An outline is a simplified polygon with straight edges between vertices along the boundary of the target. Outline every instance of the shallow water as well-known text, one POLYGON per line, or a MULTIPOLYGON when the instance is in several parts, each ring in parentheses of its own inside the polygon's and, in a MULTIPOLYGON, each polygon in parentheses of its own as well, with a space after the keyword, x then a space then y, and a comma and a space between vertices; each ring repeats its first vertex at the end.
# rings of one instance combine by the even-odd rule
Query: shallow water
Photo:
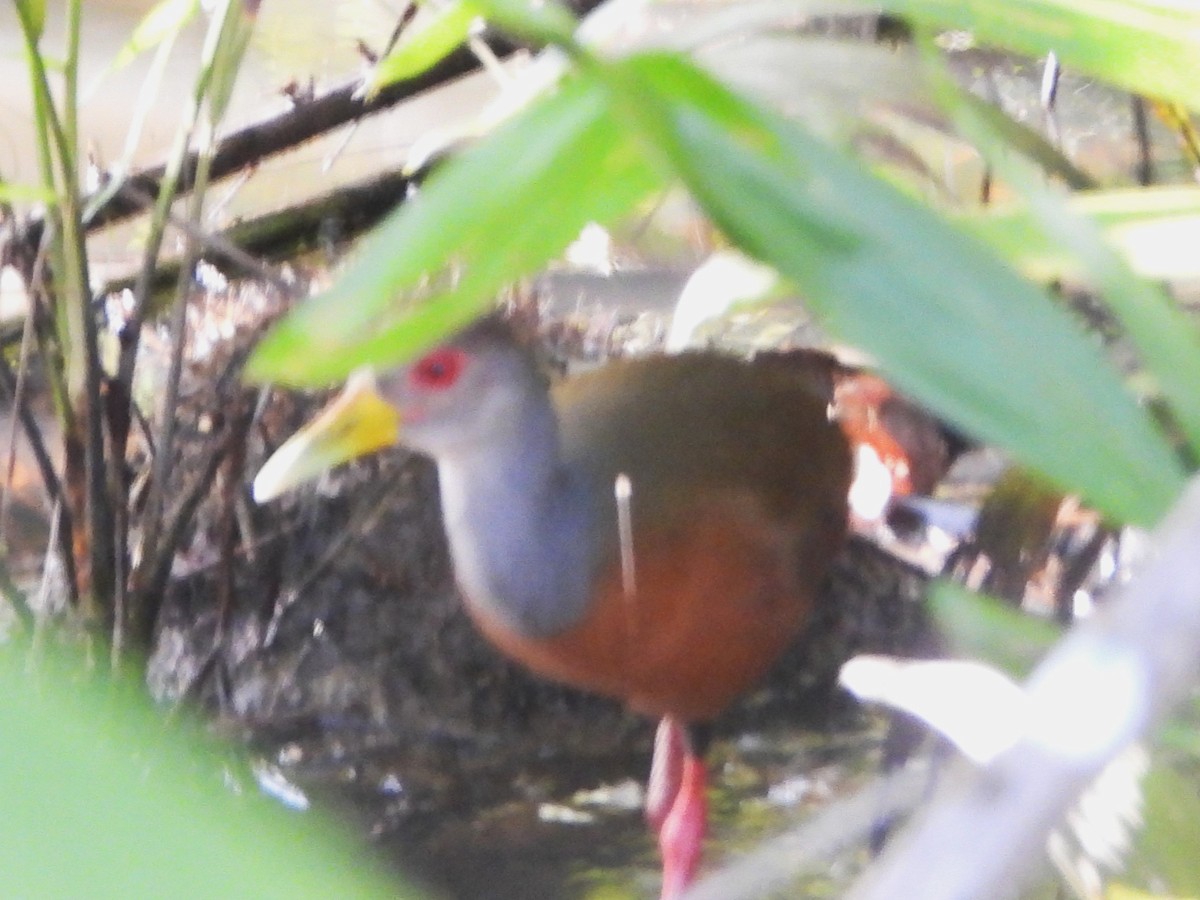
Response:
MULTIPOLYGON (((589 756, 546 749, 541 759, 498 746, 485 751, 457 746, 410 751, 382 748, 357 753, 342 745, 333 758, 311 743, 306 751, 296 742, 281 752, 294 761, 281 770, 320 803, 346 814, 399 870, 427 887, 432 896, 458 898, 615 898, 656 896, 659 878, 657 851, 641 814, 642 782, 649 762, 643 746, 625 755, 589 756)), ((810 729, 784 724, 716 741, 710 756, 710 834, 706 846, 706 872, 858 788, 875 773, 883 726, 869 717, 843 716, 841 721, 810 729)), ((803 896, 833 896, 866 858, 863 847, 796 881, 803 896)))

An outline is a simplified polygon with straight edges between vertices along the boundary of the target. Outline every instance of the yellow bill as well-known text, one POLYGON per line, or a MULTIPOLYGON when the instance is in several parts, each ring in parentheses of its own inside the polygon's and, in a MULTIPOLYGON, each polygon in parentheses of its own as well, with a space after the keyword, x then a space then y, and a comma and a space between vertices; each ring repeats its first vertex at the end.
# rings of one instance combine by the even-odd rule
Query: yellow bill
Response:
POLYGON ((394 444, 399 436, 400 418, 396 408, 379 394, 374 379, 369 373, 361 372, 352 376, 343 392, 310 423, 284 443, 261 468, 253 483, 253 497, 259 503, 270 500, 339 464, 394 444))

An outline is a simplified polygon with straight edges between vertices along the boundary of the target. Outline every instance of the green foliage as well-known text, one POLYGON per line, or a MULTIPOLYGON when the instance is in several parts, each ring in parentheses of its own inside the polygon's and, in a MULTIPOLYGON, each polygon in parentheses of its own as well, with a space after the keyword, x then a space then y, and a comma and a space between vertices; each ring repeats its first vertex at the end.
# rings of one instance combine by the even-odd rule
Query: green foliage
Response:
POLYGON ((531 4, 517 0, 454 0, 435 6, 424 20, 419 20, 404 35, 397 45, 375 68, 366 86, 368 96, 389 85, 414 77, 434 65, 466 41, 476 23, 485 19, 510 33, 538 43, 557 43, 564 46, 573 46, 574 18, 564 8, 553 3, 531 4))
POLYGON ((1011 605, 997 599, 980 595, 956 583, 942 580, 934 583, 928 594, 928 603, 939 633, 944 637, 950 656, 984 659, 997 666, 1014 679, 1022 679, 1029 673, 1044 654, 1062 634, 1063 630, 1047 622, 1021 613, 1011 605))
MULTIPOLYGON (((587 222, 614 223, 665 186, 682 181, 733 243, 786 275, 834 334, 869 351, 899 385, 974 435, 1001 445, 1067 490, 1078 491, 1114 519, 1146 523, 1158 518, 1179 490, 1185 474, 1173 448, 1076 321, 1049 292, 1016 273, 1033 262, 1093 279, 1139 350, 1186 439, 1200 448, 1200 337, 1158 287, 1140 278, 1108 246, 1116 228, 1173 226, 1187 237, 1199 212, 1196 192, 1175 192, 1156 207, 1145 193, 1126 206, 1111 192, 1066 199, 1043 186, 1046 171, 1075 188, 1091 184, 1086 175, 994 111, 942 84, 942 113, 975 142, 1023 198, 1017 210, 949 218, 903 192, 828 138, 736 93, 681 53, 648 52, 602 60, 576 43, 574 19, 559 6, 510 0, 461 0, 446 7, 381 65, 371 87, 415 74, 461 44, 479 14, 525 39, 559 44, 573 64, 560 84, 442 169, 362 246, 339 284, 298 309, 263 342, 249 367, 254 378, 325 384, 364 363, 383 366, 401 360, 476 316, 504 286, 554 259, 587 222)), ((10 652, 0 656, 0 733, 14 735, 0 769, 0 792, 10 799, 0 857, 4 891, 15 896, 151 896, 175 890, 210 896, 394 896, 395 887, 368 867, 346 865, 353 855, 321 828, 226 787, 218 755, 185 747, 142 703, 54 668, 33 685, 10 652)), ((1028 53, 1055 52, 1068 66, 1131 89, 1200 109, 1200 12, 1184 2, 1140 0, 886 0, 922 28, 970 27, 980 41, 1028 53)), ((45 2, 15 0, 28 56, 42 160, 42 183, 34 189, 0 185, 0 199, 56 198, 52 248, 61 357, 72 396, 95 369, 86 259, 83 253, 73 92, 80 6, 75 2, 59 108, 39 48, 45 25, 45 2)), ((208 125, 206 150, 227 103, 252 23, 241 4, 223 0, 214 16, 192 101, 196 117, 179 136, 147 243, 147 271, 152 270, 195 122, 208 125)), ((979 653, 1024 668, 1046 638, 942 586, 933 599, 946 626, 979 653)), ((162 0, 133 35, 114 64, 170 39, 196 10, 195 0, 162 0)), ((1190 858, 1170 845, 1163 864, 1186 886, 1190 858)), ((937 60, 916 61, 937 81, 937 60)), ((1163 833, 1191 834, 1176 822, 1163 833)))
POLYGON ((45 27, 46 11, 46 0, 15 0, 15 6, 22 21, 22 25, 34 39, 35 42, 40 39, 45 27))
POLYGON ((173 40, 182 28, 196 16, 200 9, 200 0, 160 0, 143 18, 130 37, 118 52, 111 64, 110 69, 118 69, 127 65, 144 52, 165 42, 173 40))
POLYGON ((349 840, 316 815, 291 813, 260 794, 244 764, 217 748, 195 728, 167 722, 150 707, 141 684, 95 678, 52 657, 41 659, 32 673, 26 670, 20 644, 0 647, 0 733, 8 736, 0 769, 0 794, 6 798, 0 854, 4 896, 18 898, 84 897, 129 900, 164 896, 269 898, 390 897, 405 895, 403 887, 351 846, 349 840))
POLYGON ((574 41, 575 19, 567 9, 555 0, 481 0, 476 0, 487 19, 507 32, 527 40, 542 43, 553 43, 574 52, 578 48, 574 41))
POLYGON ((364 242, 353 265, 332 289, 300 307, 262 342, 247 368, 248 377, 300 384, 325 384, 364 364, 385 365, 396 362, 474 318, 507 282, 553 259, 589 221, 609 222, 623 215, 661 183, 612 108, 606 87, 594 79, 577 77, 432 176, 419 194, 364 242), (414 304, 397 303, 397 298, 456 260, 464 262, 452 287, 414 304))
MULTIPOLYGON (((1200 187, 1167 186, 1105 189, 1075 193, 1065 199, 1074 216, 1089 219, 1102 229, 1104 241, 1120 251, 1143 278, 1200 279, 1200 257, 1184 250, 1200 228, 1200 187)), ((1076 255, 1040 230, 1037 219, 1027 207, 1011 203, 966 213, 958 218, 959 223, 1033 278, 1046 281, 1084 278, 1087 274, 1076 255)))
POLYGON ((226 113, 242 60, 253 30, 253 17, 247 13, 242 0, 221 0, 213 7, 213 22, 216 27, 210 27, 203 51, 203 68, 197 83, 197 96, 203 96, 210 128, 214 129, 226 113))
POLYGON ((38 185, 4 183, 0 181, 0 202, 9 203, 32 203, 53 204, 57 202, 58 197, 52 190, 38 185))
POLYGON ((407 31, 395 48, 382 59, 374 69, 366 87, 367 94, 372 95, 384 87, 413 77, 433 66, 467 40, 473 23, 480 17, 479 7, 468 0, 456 0, 436 8, 427 19, 407 31))
POLYGON ((1150 770, 1143 783, 1144 799, 1144 824, 1133 861, 1133 867, 1147 883, 1168 885, 1173 897, 1200 897, 1200 868, 1197 864, 1195 848, 1200 845, 1200 801, 1197 797, 1194 780, 1156 763, 1150 770))
MULTIPOLYGON (((421 197, 401 210, 371 239, 337 287, 296 312, 269 337, 251 363, 253 377, 311 384, 338 378, 357 365, 395 363, 471 317, 504 285, 554 257, 587 220, 607 221, 625 213, 654 186, 648 166, 683 182, 727 236, 747 252, 772 264, 798 287, 808 305, 837 336, 870 352, 897 384, 975 436, 1003 446, 1066 490, 1077 491, 1115 520, 1149 523, 1160 517, 1182 484, 1184 472, 1167 440, 1073 318, 1043 289, 1017 275, 1011 263, 935 212, 884 183, 859 162, 785 118, 736 95, 679 55, 653 52, 605 62, 576 52, 581 64, 568 82, 440 172, 421 197), (454 265, 455 286, 398 304, 398 297, 454 265)), ((1130 312, 1129 323, 1193 439, 1200 442, 1191 384, 1200 337, 1169 307, 1158 289, 1136 279, 1081 218, 1063 215, 1064 203, 1030 189, 1030 209, 1038 224, 1117 295, 1113 306, 1130 312)), ((975 104, 943 91, 949 112, 993 145, 1011 132, 992 135, 975 104)))
POLYGON ((1197 8, 1187 0, 1018 0, 884 0, 879 6, 935 28, 968 30, 981 43, 1037 57, 1053 51, 1065 66, 1137 93, 1181 103, 1193 109, 1200 109, 1200 31, 1197 27, 1197 8))
MULTIPOLYGON (((992 124, 996 116, 980 116, 981 103, 966 101, 965 93, 952 84, 948 77, 940 74, 938 80, 944 105, 964 133, 972 137, 1001 175, 1024 197, 1045 235, 1072 253, 1125 328, 1130 339, 1140 347, 1146 368, 1157 380, 1160 391, 1170 403, 1178 423, 1194 449, 1200 449, 1200 394, 1194 388, 1200 381, 1200 330, 1175 304, 1161 285, 1138 277, 1129 263, 1106 244, 1096 223, 1074 214, 1064 195, 1045 186, 1041 178, 1026 166, 1005 156, 1000 136, 992 124)), ((1113 510, 1097 503, 1105 511, 1112 514, 1113 510)), ((1066 482, 1068 489, 1080 490, 1066 482)), ((1081 491, 1090 498, 1090 491, 1081 491)))
POLYGON ((1020 451, 1023 460, 1117 518, 1149 523, 1163 513, 1182 483, 1183 472, 1161 434, 1128 394, 1097 348, 1057 304, 962 232, 781 117, 750 106, 677 57, 631 58, 639 123, 670 157, 677 173, 727 235, 751 254, 772 264, 799 287, 809 308, 837 335, 872 354, 896 383, 976 436, 1020 451), (1098 437, 1094 445, 1078 438, 1089 431, 1098 437))

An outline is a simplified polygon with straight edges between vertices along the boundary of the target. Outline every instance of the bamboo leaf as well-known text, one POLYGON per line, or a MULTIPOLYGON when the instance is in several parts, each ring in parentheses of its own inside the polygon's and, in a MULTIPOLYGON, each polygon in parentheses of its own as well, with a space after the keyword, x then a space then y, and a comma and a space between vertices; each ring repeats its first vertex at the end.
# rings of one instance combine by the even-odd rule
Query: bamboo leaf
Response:
POLYGON ((1039 57, 1053 51, 1064 65, 1142 94, 1177 101, 1195 110, 1200 108, 1200 6, 1189 0, 1006 0, 1002 4, 991 0, 883 0, 882 8, 943 29, 969 30, 980 42, 1039 57))
POLYGON ((174 38, 185 25, 193 19, 200 9, 199 0, 162 0, 145 15, 134 29, 130 37, 118 52, 110 66, 110 70, 120 69, 132 62, 136 57, 166 40, 174 38))
POLYGON ((1022 279, 981 244, 783 118, 749 105, 683 59, 661 53, 633 57, 614 68, 611 80, 629 122, 664 154, 713 218, 742 249, 771 264, 797 284, 809 305, 835 334, 870 353, 897 384, 973 434, 1007 448, 1066 490, 1081 492, 1102 511, 1121 520, 1149 523, 1163 513, 1183 483, 1184 471, 1160 431, 1129 394, 1098 348, 1044 291, 1022 279))
POLYGON ((555 44, 568 49, 574 46, 574 31, 577 23, 573 14, 556 0, 473 0, 478 4, 487 20, 514 35, 540 43, 555 44))
POLYGON ((247 367, 251 378, 299 384, 325 384, 364 364, 384 365, 397 362, 428 342, 473 318, 505 285, 556 257, 590 220, 605 223, 624 215, 659 183, 657 176, 611 110, 608 92, 593 80, 577 79, 513 119, 486 140, 435 172, 420 192, 374 232, 339 282, 289 315, 263 341, 247 367), (419 305, 398 303, 398 297, 442 272, 453 258, 460 263, 453 286, 419 305))
POLYGON ((1074 255, 1139 350, 1147 372, 1152 375, 1193 450, 1200 451, 1200 393, 1195 389, 1200 380, 1200 332, 1167 294, 1161 285, 1138 278, 1128 263, 1105 243, 1097 226, 1088 219, 1074 215, 1063 193, 1047 187, 1041 175, 1003 152, 1004 141, 992 128, 993 116, 979 116, 979 104, 970 99, 946 73, 933 69, 944 107, 953 116, 960 129, 974 140, 1004 179, 1022 195, 1046 235, 1074 255))
POLYGON ((16 0, 16 6, 31 39, 35 43, 40 39, 44 31, 46 16, 46 0, 16 0))
POLYGON ((39 203, 51 205, 58 203, 58 196, 52 189, 38 185, 0 182, 0 202, 9 203, 39 203))
POLYGON ((417 891, 388 876, 316 812, 300 816, 263 797, 253 788, 247 772, 178 717, 171 728, 151 709, 141 685, 90 680, 57 659, 42 659, 38 678, 30 678, 24 659, 29 649, 11 640, 0 651, 0 675, 6 688, 0 696, 0 732, 10 737, 0 764, 0 791, 5 798, 4 840, 0 842, 5 897, 85 897, 108 900, 181 894, 194 897, 335 898, 419 897, 417 891))
POLYGON ((475 22, 480 18, 480 7, 470 0, 458 0, 437 8, 426 20, 416 22, 410 33, 405 33, 397 45, 374 69, 366 88, 369 97, 385 87, 406 80, 426 71, 466 41, 475 22))
POLYGON ((210 128, 215 128, 226 112, 245 52, 253 32, 255 17, 237 0, 220 0, 211 11, 212 17, 202 53, 203 72, 197 86, 202 90, 210 128))
MULTIPOLYGON (((1200 872, 1195 863, 1195 849, 1200 838, 1200 800, 1197 796, 1193 777, 1162 765, 1154 765, 1147 776, 1144 785, 1145 799, 1142 817, 1144 824, 1132 864, 1135 871, 1143 872, 1163 888, 1145 896, 1194 897, 1200 895, 1200 872)), ((1116 900, 1121 897, 1121 893, 1115 891, 1110 894, 1116 900)), ((1189 761, 1194 768, 1194 759, 1189 761)))
POLYGON ((1046 621, 1021 612, 1013 606, 997 599, 976 593, 955 582, 940 580, 932 584, 927 599, 931 614, 953 655, 986 660, 998 666, 1015 679, 1024 679, 1062 634, 1063 629, 1046 621))
MULTIPOLYGON (((1200 233, 1200 188, 1184 186, 1162 186, 1145 188, 1125 188, 1072 194, 1066 202, 1075 215, 1087 217, 1100 228, 1107 242, 1125 257, 1134 270, 1144 277, 1159 279, 1200 279, 1200 257, 1194 251, 1195 234, 1200 233)), ((1025 204, 1011 203, 962 216, 961 224, 1039 280, 1085 278, 1087 274, 1078 258, 1059 242, 1049 238, 1039 226, 1033 214, 1025 204)))

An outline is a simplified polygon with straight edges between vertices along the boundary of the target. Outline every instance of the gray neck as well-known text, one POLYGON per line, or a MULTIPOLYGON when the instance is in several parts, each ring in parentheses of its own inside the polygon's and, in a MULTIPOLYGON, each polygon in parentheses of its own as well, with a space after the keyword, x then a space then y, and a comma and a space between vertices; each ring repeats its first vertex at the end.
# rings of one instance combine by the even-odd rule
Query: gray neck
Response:
POLYGON ((558 427, 549 403, 527 412, 523 421, 513 421, 512 427, 485 446, 438 459, 443 510, 456 576, 469 604, 527 637, 547 637, 570 627, 579 620, 587 608, 593 561, 588 558, 591 511, 586 506, 587 493, 578 474, 566 470, 560 460, 558 427))

